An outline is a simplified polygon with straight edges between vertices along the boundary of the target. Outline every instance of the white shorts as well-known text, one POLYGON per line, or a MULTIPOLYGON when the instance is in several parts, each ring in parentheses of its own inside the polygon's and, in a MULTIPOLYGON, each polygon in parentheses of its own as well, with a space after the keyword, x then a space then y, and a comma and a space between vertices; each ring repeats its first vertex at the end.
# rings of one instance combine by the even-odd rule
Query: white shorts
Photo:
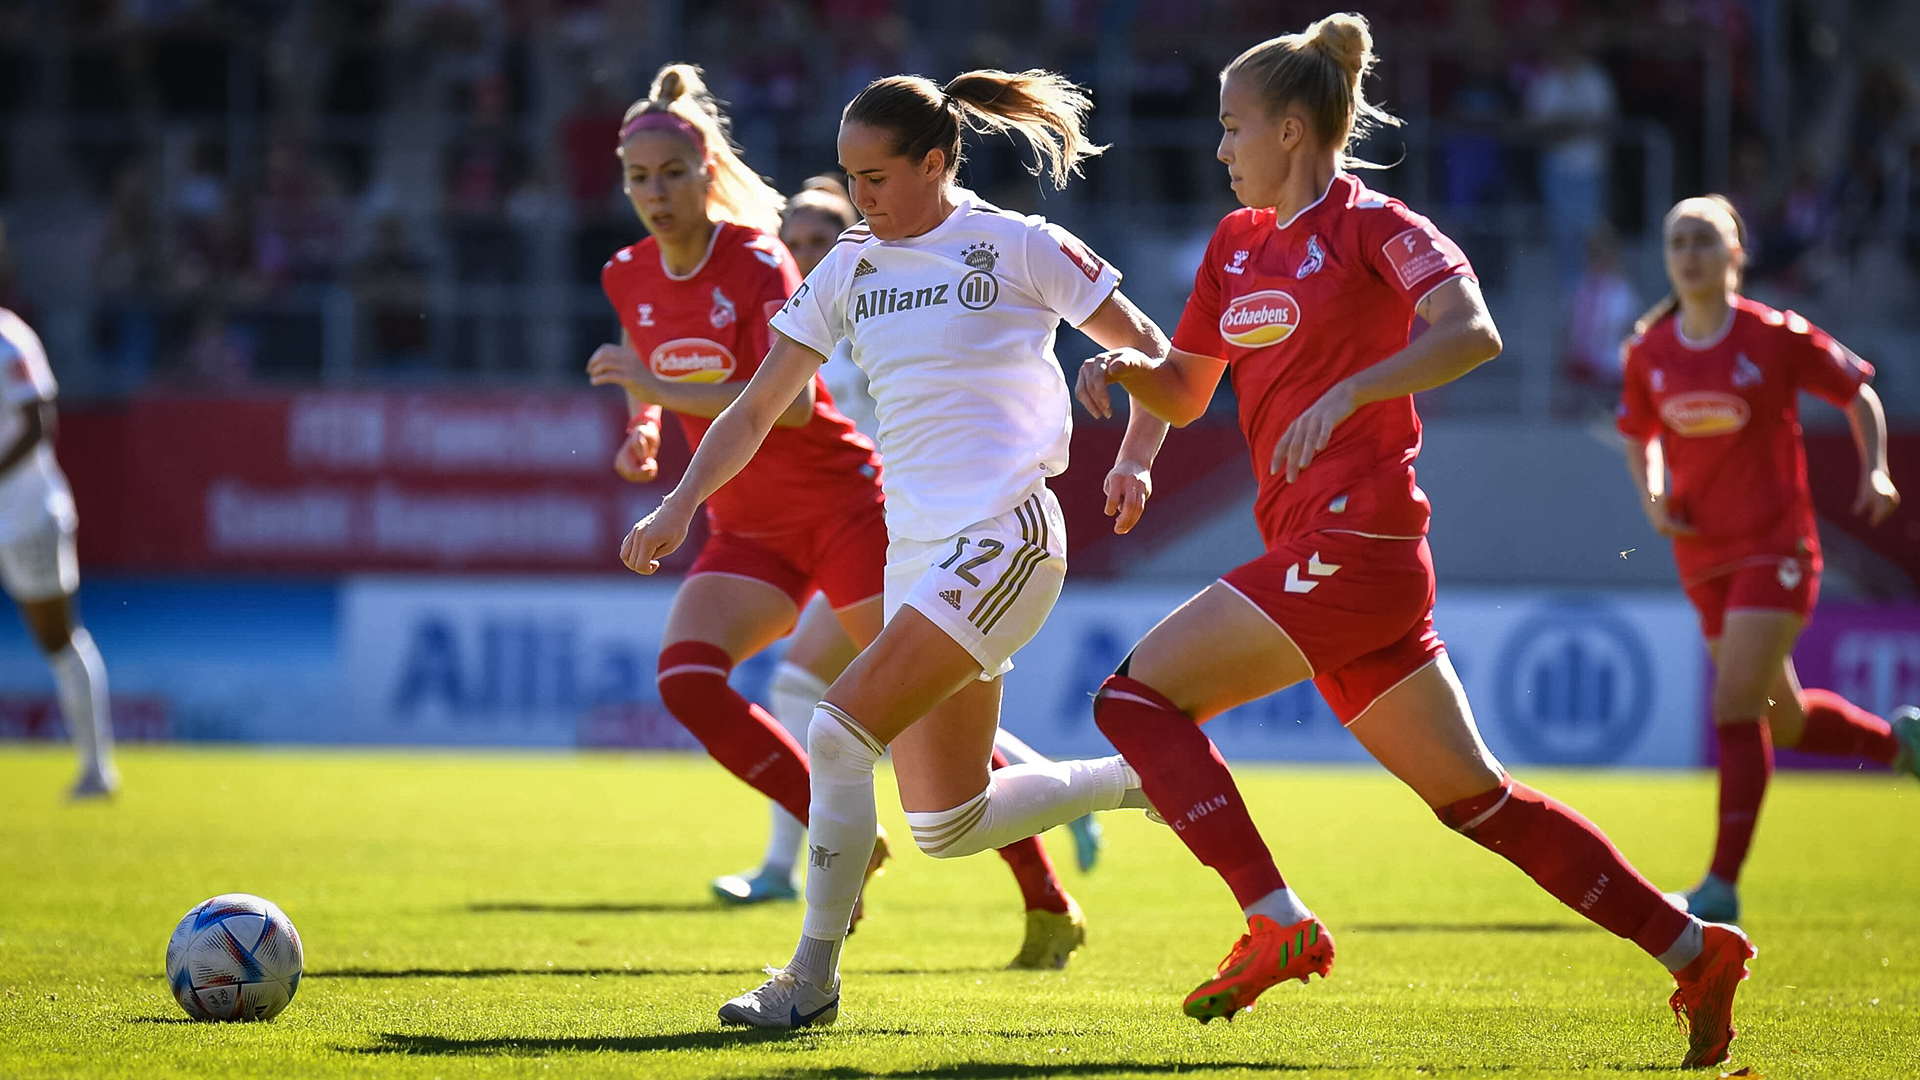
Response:
POLYGON ((910 605, 937 625, 980 663, 983 679, 995 678, 1013 669, 1010 657, 1036 635, 1061 594, 1066 570, 1064 520, 1054 494, 1041 482, 1018 506, 1000 516, 974 524, 953 537, 929 543, 894 536, 889 543, 885 573, 883 611, 888 622, 903 604, 910 605))
POLYGON ((49 454, 33 456, 0 480, 0 584, 15 602, 35 602, 74 594, 80 585, 75 540, 77 520, 71 493, 49 454))

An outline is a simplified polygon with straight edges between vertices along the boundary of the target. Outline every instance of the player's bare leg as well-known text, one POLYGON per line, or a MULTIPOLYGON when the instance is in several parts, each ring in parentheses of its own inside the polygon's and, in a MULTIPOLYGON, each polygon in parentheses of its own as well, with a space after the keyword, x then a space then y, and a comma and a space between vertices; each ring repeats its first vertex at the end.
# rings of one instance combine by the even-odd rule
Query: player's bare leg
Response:
POLYGON ((18 605, 23 620, 53 669, 60 703, 79 761, 79 774, 71 793, 77 799, 111 796, 120 786, 113 758, 113 737, 105 665, 87 629, 76 625, 71 595, 60 595, 48 599, 21 601, 18 605))
POLYGON ((1211 977, 1187 996, 1184 1009, 1202 1022, 1231 1017, 1279 981, 1329 973, 1334 957, 1333 938, 1284 882, 1222 758, 1197 724, 1244 701, 1256 699, 1310 676, 1310 667, 1288 635, 1237 592, 1218 582, 1166 617, 1140 642, 1120 672, 1104 684, 1094 707, 1097 723, 1140 773, 1146 796, 1198 859, 1222 875, 1247 919, 1249 927, 1211 977))

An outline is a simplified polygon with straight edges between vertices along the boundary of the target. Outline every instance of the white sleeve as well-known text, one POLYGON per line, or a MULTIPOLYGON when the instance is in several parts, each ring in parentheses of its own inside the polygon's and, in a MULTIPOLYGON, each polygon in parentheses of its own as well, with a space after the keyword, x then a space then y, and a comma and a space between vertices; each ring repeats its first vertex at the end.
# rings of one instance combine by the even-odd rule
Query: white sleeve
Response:
POLYGON ((768 322, 772 329, 828 358, 832 356, 838 343, 849 336, 845 324, 845 292, 841 287, 848 254, 856 252, 859 245, 840 243, 815 267, 784 306, 768 322))
POLYGON ((0 399, 10 408, 38 401, 53 401, 57 395, 58 389, 38 336, 28 325, 11 312, 0 308, 0 399))
POLYGON ((1086 322, 1119 285, 1121 274, 1112 265, 1095 254, 1073 234, 1053 223, 1042 223, 1027 232, 1027 265, 1032 287, 1045 304, 1071 325, 1077 327, 1086 322))

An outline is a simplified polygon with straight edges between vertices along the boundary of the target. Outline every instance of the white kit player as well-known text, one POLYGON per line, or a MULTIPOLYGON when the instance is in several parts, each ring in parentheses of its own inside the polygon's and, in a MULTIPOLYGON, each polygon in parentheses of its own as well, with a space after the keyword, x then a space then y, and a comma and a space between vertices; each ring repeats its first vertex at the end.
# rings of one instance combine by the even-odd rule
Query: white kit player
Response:
MULTIPOLYGON (((1168 343, 1117 289, 1119 275, 1064 229, 990 206, 955 184, 963 125, 1020 135, 1058 186, 1094 151, 1081 130, 1088 99, 1070 82, 1045 72, 962 74, 943 88, 923 78, 891 77, 869 84, 844 112, 837 149, 867 227, 850 229, 771 323, 778 336, 750 386, 715 422, 676 490, 629 534, 621 554, 627 566, 646 574, 683 541, 696 507, 750 461, 774 421, 844 339, 869 379, 878 421, 890 541, 884 587, 885 629, 829 689, 810 722, 811 802, 805 921, 792 963, 720 1009, 723 1023, 795 1028, 832 1021, 839 1014, 839 954, 876 828, 874 765, 890 747, 903 807, 919 847, 938 858, 971 855, 1062 824, 1091 811, 1144 805, 1134 774, 1118 757, 988 769, 1004 674, 1014 653, 1037 632, 1061 591, 1065 572, 1062 515, 1044 480, 1067 467, 1071 401, 1052 348, 1062 318, 1109 349, 1123 343, 1160 356, 1168 343)), ((1106 487, 1124 526, 1137 519, 1150 492, 1150 465, 1167 425, 1136 409, 1106 487)))
POLYGON ((38 335, 12 311, 0 307, 0 389, 5 395, 0 417, 0 515, 0 579, 51 666, 61 707, 79 758, 80 773, 72 792, 74 798, 106 797, 118 790, 118 776, 112 757, 112 736, 104 662, 88 631, 78 623, 72 600, 80 583, 75 542, 77 516, 70 490, 52 452, 57 386, 38 335))

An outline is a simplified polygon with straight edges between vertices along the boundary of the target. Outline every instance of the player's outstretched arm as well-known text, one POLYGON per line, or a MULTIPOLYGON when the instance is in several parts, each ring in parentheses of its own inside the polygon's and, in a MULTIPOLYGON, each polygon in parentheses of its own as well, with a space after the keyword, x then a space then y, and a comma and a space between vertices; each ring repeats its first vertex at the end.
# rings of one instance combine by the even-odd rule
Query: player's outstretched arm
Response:
MULTIPOLYGON (((590 358, 588 372, 593 385, 619 385, 635 400, 686 415, 709 418, 716 417, 744 392, 746 383, 694 383, 663 380, 650 371, 634 350, 624 343, 602 345, 590 358)), ((810 380, 774 423, 776 427, 801 427, 810 420, 814 404, 814 390, 810 380)))
POLYGON ((1080 329, 1108 350, 1084 362, 1076 378, 1075 397, 1094 416, 1105 419, 1114 415, 1107 387, 1118 383, 1138 403, 1166 424, 1182 427, 1204 414, 1226 365, 1224 361, 1174 349, 1157 325, 1117 290, 1080 329))
POLYGON ((1863 466, 1859 489, 1852 507, 1853 513, 1866 517, 1870 525, 1877 526, 1895 511, 1900 503, 1900 495, 1891 478, 1888 461, 1888 431, 1882 403, 1870 385, 1862 384, 1847 412, 1854 440, 1863 466))
POLYGON ((1328 444, 1334 428, 1364 404, 1394 399, 1450 383, 1500 354, 1504 345, 1475 280, 1460 275, 1434 288, 1419 304, 1416 311, 1431 327, 1403 350, 1335 384, 1314 404, 1297 417, 1277 443, 1270 468, 1292 482, 1328 444))
POLYGON ((777 422, 810 385, 825 357, 778 333, 767 356, 738 398, 720 412, 703 438, 681 480, 654 512, 634 525, 622 545, 621 560, 637 573, 650 574, 658 569, 659 561, 683 544, 694 513, 703 502, 746 466, 777 422))
MULTIPOLYGON (((1107 516, 1115 517, 1115 533, 1124 534, 1137 524, 1152 493, 1151 468, 1168 430, 1168 422, 1143 407, 1130 410, 1127 429, 1115 462, 1104 483, 1107 516)), ((1171 346, 1160 328, 1116 289, 1079 328, 1107 351, 1103 356, 1127 354, 1145 359, 1165 357, 1171 346)), ((1090 378, 1085 364, 1075 393, 1096 416, 1110 417, 1112 413, 1102 370, 1090 378), (1093 408, 1097 403, 1104 411, 1093 408)))

